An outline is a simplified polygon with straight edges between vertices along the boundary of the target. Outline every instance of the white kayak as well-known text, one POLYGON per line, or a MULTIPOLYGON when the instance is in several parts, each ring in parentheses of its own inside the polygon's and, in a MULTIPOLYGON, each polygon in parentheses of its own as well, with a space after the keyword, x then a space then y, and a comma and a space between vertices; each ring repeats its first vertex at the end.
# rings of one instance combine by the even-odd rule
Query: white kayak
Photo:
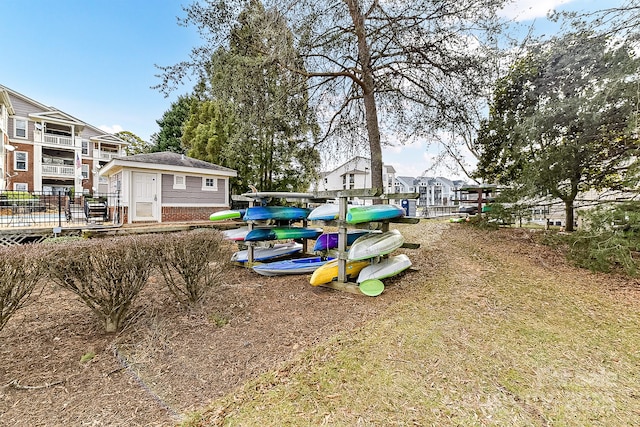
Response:
POLYGON ((367 280, 374 279, 380 280, 386 278, 394 276, 409 268, 412 264, 407 255, 404 254, 400 254, 395 256, 391 256, 377 263, 372 264, 362 269, 358 276, 357 283, 361 283, 367 280))
POLYGON ((334 220, 338 218, 339 212, 339 204, 324 204, 317 207, 312 210, 307 218, 309 220, 320 220, 325 221, 334 220))
POLYGON ((392 230, 382 233, 371 233, 358 238, 352 244, 348 253, 348 260, 360 260, 372 258, 385 255, 390 253, 396 249, 402 246, 404 242, 404 238, 398 230, 392 230))
POLYGON ((248 233, 250 232, 249 227, 240 227, 235 229, 225 230, 222 233, 224 238, 228 240, 237 241, 243 241, 248 233))
MULTIPOLYGON (((279 257, 299 252, 302 250, 302 244, 291 242, 289 243, 277 244, 270 247, 254 247, 254 261, 260 261, 279 257)), ((242 250, 234 253, 231 259, 232 262, 248 262, 248 250, 242 250)))

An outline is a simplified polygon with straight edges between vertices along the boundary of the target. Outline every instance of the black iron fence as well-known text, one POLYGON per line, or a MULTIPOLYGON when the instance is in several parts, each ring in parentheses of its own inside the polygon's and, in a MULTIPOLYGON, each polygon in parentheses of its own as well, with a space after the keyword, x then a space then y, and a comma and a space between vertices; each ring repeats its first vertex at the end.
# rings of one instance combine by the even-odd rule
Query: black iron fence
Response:
POLYGON ((121 225, 122 211, 119 193, 84 195, 75 195, 68 193, 60 193, 54 194, 43 192, 5 191, 0 193, 0 227, 77 227, 94 223, 99 223, 113 225, 121 225))

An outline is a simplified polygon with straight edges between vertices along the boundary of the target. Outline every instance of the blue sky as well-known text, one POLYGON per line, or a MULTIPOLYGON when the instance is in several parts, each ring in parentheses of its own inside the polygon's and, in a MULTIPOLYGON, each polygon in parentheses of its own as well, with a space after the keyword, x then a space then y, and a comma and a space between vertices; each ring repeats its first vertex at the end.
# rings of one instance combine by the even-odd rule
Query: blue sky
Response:
MULTIPOLYGON (((0 83, 46 105, 53 106, 86 122, 110 132, 128 130, 147 140, 158 130, 157 121, 179 94, 190 92, 192 82, 188 82, 168 98, 150 87, 159 82, 155 75, 158 71, 153 65, 172 65, 187 58, 192 47, 202 43, 194 29, 177 25, 177 17, 184 16, 182 5, 188 5, 192 1, 168 0, 1 0, 0 38, 3 42, 4 61, 0 69, 0 83)), ((518 0, 503 13, 526 25, 533 22, 539 33, 552 33, 555 29, 544 19, 550 9, 593 10, 621 4, 623 0, 518 0)), ((428 168, 438 148, 421 144, 384 149, 383 162, 393 165, 401 175, 417 176, 428 168)), ((457 174, 444 168, 435 168, 434 173, 452 177, 457 174)))

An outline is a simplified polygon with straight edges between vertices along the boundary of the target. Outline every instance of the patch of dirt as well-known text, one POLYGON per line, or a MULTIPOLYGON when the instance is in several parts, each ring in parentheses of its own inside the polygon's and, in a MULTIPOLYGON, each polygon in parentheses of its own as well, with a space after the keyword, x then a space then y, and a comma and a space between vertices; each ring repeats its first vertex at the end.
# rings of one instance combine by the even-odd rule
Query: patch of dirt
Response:
POLYGON ((105 334, 89 309, 69 292, 47 284, 39 297, 15 314, 0 333, 0 426, 50 426, 73 425, 128 426, 175 426, 189 411, 199 410, 213 400, 337 333, 354 329, 375 318, 391 304, 405 296, 412 276, 429 258, 423 255, 430 249, 430 241, 436 240, 447 224, 430 224, 419 233, 405 227, 407 241, 422 243, 421 250, 405 251, 414 261, 413 270, 395 278, 385 280, 386 290, 381 296, 374 298, 309 285, 309 275, 297 276, 265 277, 240 267, 230 269, 213 294, 197 308, 181 307, 154 277, 137 300, 136 317, 117 335, 105 334))

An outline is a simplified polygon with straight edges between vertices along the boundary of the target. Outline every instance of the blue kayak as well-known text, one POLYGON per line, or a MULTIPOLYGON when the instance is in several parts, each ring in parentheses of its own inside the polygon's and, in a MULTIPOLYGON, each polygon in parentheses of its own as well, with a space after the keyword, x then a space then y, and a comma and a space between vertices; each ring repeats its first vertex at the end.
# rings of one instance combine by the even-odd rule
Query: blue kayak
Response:
POLYGON ((306 258, 302 258, 261 264, 253 267, 254 271, 262 275, 269 276, 285 275, 304 274, 309 274, 314 272, 318 268, 330 260, 322 257, 310 257, 306 258))
POLYGON ((309 209, 303 208, 283 206, 257 206, 247 208, 243 217, 243 221, 248 221, 267 220, 271 219, 276 220, 299 220, 307 218, 310 211, 309 209))

